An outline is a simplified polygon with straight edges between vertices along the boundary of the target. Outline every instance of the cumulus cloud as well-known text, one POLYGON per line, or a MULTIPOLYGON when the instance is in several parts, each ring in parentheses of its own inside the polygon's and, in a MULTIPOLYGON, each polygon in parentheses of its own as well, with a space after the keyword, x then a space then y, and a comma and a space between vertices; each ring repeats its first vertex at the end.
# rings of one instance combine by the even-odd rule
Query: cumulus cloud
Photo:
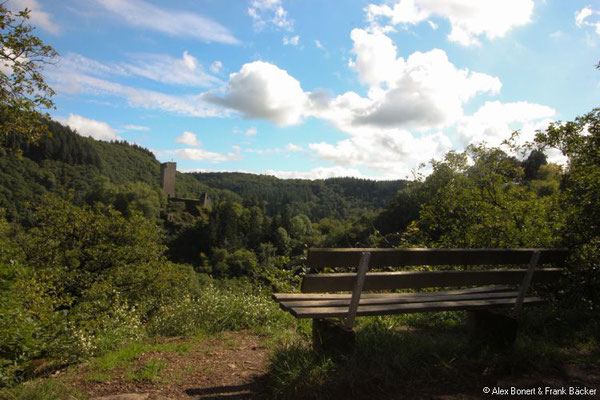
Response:
POLYGON ((585 7, 575 13, 575 20, 576 26, 580 28, 589 27, 593 27, 598 35, 600 35, 600 18, 597 16, 600 16, 600 11, 596 11, 589 7, 585 7))
POLYGON ((283 38, 283 44, 285 45, 289 45, 298 46, 299 44, 299 39, 300 39, 299 35, 296 35, 291 37, 285 36, 283 38))
POLYGON ((271 175, 283 179, 309 179, 313 180, 318 179, 324 179, 336 177, 364 177, 358 169, 350 168, 346 168, 338 166, 331 167, 320 167, 314 168, 308 171, 293 171, 271 170, 267 170, 262 174, 271 175))
POLYGON ((349 61, 349 65, 356 71, 361 82, 370 86, 377 86, 381 83, 386 83, 391 84, 398 78, 399 72, 404 66, 404 60, 401 58, 397 59, 397 49, 392 40, 386 35, 380 32, 371 33, 362 29, 353 29, 350 36, 353 42, 352 52, 357 58, 349 61))
POLYGON ((351 34, 354 45, 352 51, 355 55, 355 59, 350 61, 350 65, 358 74, 360 81, 369 86, 368 96, 364 98, 351 91, 331 100, 310 96, 315 115, 331 120, 339 127, 350 125, 357 126, 366 125, 376 127, 399 127, 421 129, 439 128, 452 124, 463 115, 463 104, 475 96, 482 93, 497 94, 502 85, 498 78, 486 74, 458 68, 451 63, 443 50, 435 49, 428 52, 415 52, 406 59, 398 56, 396 47, 388 36, 380 32, 370 32, 360 29, 354 29, 351 34))
POLYGON ((222 62, 218 60, 217 60, 213 62, 210 67, 210 71, 216 74, 217 73, 221 72, 221 70, 223 66, 222 62))
POLYGON ((564 31, 563 33, 560 29, 549 34, 549 38, 550 37, 554 39, 560 38, 564 36, 564 31))
POLYGON ((109 141, 114 140, 118 140, 120 139, 116 132, 116 130, 112 128, 105 122, 87 118, 76 114, 69 114, 69 118, 57 118, 58 121, 65 124, 82 136, 91 137, 97 140, 109 141))
POLYGON ((465 46, 481 45, 479 37, 484 36, 491 40, 503 36, 512 29, 530 23, 534 7, 534 0, 506 0, 502 1, 490 0, 471 1, 463 0, 398 0, 392 6, 385 4, 381 5, 371 4, 366 8, 367 18, 374 26, 379 27, 379 20, 384 19, 392 25, 415 25, 435 17, 443 18, 449 20, 451 27, 451 31, 448 36, 449 40, 465 46))
POLYGON ((194 38, 206 42, 214 42, 230 44, 240 43, 227 28, 208 18, 198 14, 187 11, 183 11, 161 8, 142 0, 93 0, 97 4, 124 20, 131 25, 164 33, 173 36, 194 38))
POLYGON ((176 139, 176 143, 180 143, 185 144, 192 146, 200 146, 201 142, 197 140, 197 136, 193 133, 188 131, 184 131, 181 136, 180 136, 176 139))
POLYGON ((126 124, 123 128, 127 130, 138 131, 146 131, 150 130, 150 128, 145 126, 129 124, 127 126, 126 124))
POLYGON ((451 126, 464 117, 463 105, 477 95, 498 93, 502 84, 497 77, 456 67, 442 50, 436 49, 426 52, 415 52, 406 58, 400 57, 394 44, 385 33, 356 29, 351 32, 354 58, 349 64, 357 73, 359 78, 368 88, 366 98, 351 91, 333 97, 324 92, 305 92, 298 81, 276 65, 261 61, 245 64, 238 73, 231 74, 224 94, 208 93, 203 99, 242 113, 245 117, 265 119, 281 126, 296 124, 309 116, 328 121, 349 137, 336 143, 317 142, 309 144, 308 148, 314 156, 344 168, 366 168, 388 177, 409 176, 413 167, 434 158, 439 158, 452 148, 452 141, 443 133, 430 131, 451 126))
POLYGON ((473 143, 485 142, 493 146, 497 146, 510 137, 511 133, 519 127, 522 131, 519 141, 524 142, 533 140, 536 129, 544 129, 551 120, 557 114, 553 108, 547 106, 523 101, 518 102, 504 103, 497 101, 487 101, 472 115, 463 117, 458 123, 456 129, 461 143, 465 145, 473 143))
POLYGON ((250 118, 266 119, 279 126, 295 125, 301 121, 307 102, 307 95, 302 89, 299 82, 284 70, 271 63, 260 61, 257 61, 243 65, 239 72, 231 74, 226 89, 227 93, 222 97, 210 92, 203 97, 208 101, 242 113, 245 117, 250 118))
POLYGON ((305 116, 312 116, 330 121, 337 127, 346 132, 353 127, 411 128, 420 129, 440 128, 456 122, 463 114, 463 104, 476 95, 484 93, 494 94, 499 92, 502 84, 497 77, 458 68, 449 61, 445 52, 437 49, 424 53, 415 52, 406 59, 398 56, 396 48, 390 38, 379 32, 372 33, 357 28, 350 34, 354 42, 353 52, 356 57, 349 63, 357 72, 360 80, 369 86, 368 97, 363 97, 351 91, 330 99, 321 93, 304 92, 299 82, 286 71, 271 63, 258 61, 243 65, 239 72, 231 74, 224 95, 209 92, 202 97, 206 100, 239 112, 248 118, 266 119, 280 126, 298 124, 305 116))
POLYGON ((226 161, 236 160, 240 158, 239 154, 239 150, 234 152, 224 153, 211 152, 201 148, 183 148, 185 149, 180 149, 165 151, 163 153, 176 156, 182 159, 198 161, 205 161, 213 163, 225 162, 226 161))
POLYGON ((248 128, 245 132, 245 135, 248 136, 253 136, 257 134, 257 128, 255 127, 250 127, 252 128, 248 128))
POLYGON ((294 21, 288 18, 288 12, 283 8, 281 0, 252 0, 247 11, 249 16, 253 19, 254 27, 257 30, 263 30, 266 26, 271 25, 279 29, 293 30, 293 25, 294 21))
POLYGON ((30 10, 30 17, 29 22, 35 26, 40 27, 50 33, 56 35, 60 33, 60 27, 53 19, 52 15, 47 12, 43 11, 42 7, 37 0, 10 0, 7 4, 10 9, 14 11, 20 11, 26 8, 30 10))
POLYGON ((413 168, 421 163, 426 162, 434 158, 440 158, 453 147, 449 138, 441 132, 419 136, 414 136, 411 132, 404 130, 397 130, 376 129, 359 135, 356 134, 333 145, 323 142, 309 144, 309 148, 315 152, 316 157, 347 168, 363 166, 385 177, 410 177, 413 168))
POLYGON ((296 145, 292 143, 288 143, 286 147, 286 149, 292 152, 298 152, 303 151, 303 148, 300 146, 296 145))

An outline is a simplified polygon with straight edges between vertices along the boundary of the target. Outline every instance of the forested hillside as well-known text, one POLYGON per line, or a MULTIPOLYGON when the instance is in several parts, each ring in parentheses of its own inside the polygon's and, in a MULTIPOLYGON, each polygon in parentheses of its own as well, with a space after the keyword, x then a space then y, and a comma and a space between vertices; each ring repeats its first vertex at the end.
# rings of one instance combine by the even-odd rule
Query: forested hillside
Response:
POLYGON ((49 121, 47 134, 34 143, 17 135, 7 135, 0 151, 0 206, 4 211, 6 219, 26 227, 33 226, 35 210, 49 193, 55 194, 79 206, 93 206, 97 203, 110 206, 125 216, 130 216, 137 212, 164 227, 169 258, 175 261, 190 263, 199 270, 223 276, 236 276, 256 263, 271 264, 276 258, 278 269, 286 264, 290 255, 300 255, 308 245, 339 246, 355 246, 361 243, 370 243, 369 237, 377 231, 372 222, 374 213, 394 198, 397 191, 405 187, 404 181, 379 182, 350 178, 339 178, 323 180, 284 180, 270 176, 230 173, 189 174, 177 172, 176 190, 179 197, 200 198, 208 192, 211 208, 203 210, 189 210, 181 203, 168 204, 165 196, 159 186, 159 163, 151 152, 139 146, 123 142, 104 142, 84 137, 57 122, 49 121), (229 255, 237 252, 238 259, 229 255), (229 267, 241 263, 246 266, 229 267))
POLYGON ((396 192, 404 187, 406 182, 401 180, 391 181, 376 181, 354 178, 333 178, 322 180, 280 179, 272 176, 222 172, 224 173, 195 173, 191 174, 200 182, 212 187, 230 190, 244 198, 253 199, 259 199, 265 203, 265 210, 270 215, 274 215, 286 208, 294 214, 301 213, 307 215, 313 220, 326 217, 343 218, 368 210, 373 210, 384 207, 388 201, 395 196, 396 192))

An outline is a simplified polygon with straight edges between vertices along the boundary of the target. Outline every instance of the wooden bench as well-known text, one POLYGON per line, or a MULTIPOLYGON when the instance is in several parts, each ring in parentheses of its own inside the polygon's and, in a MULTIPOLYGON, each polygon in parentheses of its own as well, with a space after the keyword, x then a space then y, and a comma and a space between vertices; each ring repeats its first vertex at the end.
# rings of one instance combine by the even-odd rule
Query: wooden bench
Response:
MULTIPOLYGON (((544 303, 542 297, 526 296, 531 284, 554 282, 561 276, 560 268, 537 268, 546 264, 562 264, 567 255, 566 249, 373 249, 369 248, 329 249, 314 248, 309 250, 307 263, 312 272, 317 272, 326 267, 357 267, 356 273, 309 273, 304 276, 300 293, 277 293, 272 296, 284 311, 288 311, 297 318, 313 318, 313 338, 316 349, 323 348, 332 329, 336 329, 330 318, 339 318, 343 322, 341 335, 348 338, 353 346, 354 334, 353 329, 356 317, 423 312, 466 310, 477 312, 500 309, 508 309, 508 315, 503 317, 501 324, 511 325, 509 336, 516 335, 516 319, 523 306, 544 303), (402 267, 408 266, 464 266, 461 270, 414 271, 396 272, 368 272, 369 268, 402 267), (436 288, 437 291, 413 292, 425 288, 436 288), (506 268, 525 263, 528 268, 506 268), (466 268, 474 265, 487 267, 478 269, 466 268), (397 293, 404 289, 413 289, 408 293, 397 293), (378 293, 363 293, 371 290, 378 293)), ((485 320, 479 324, 490 325, 489 315, 477 313, 485 320)), ((337 337, 329 341, 340 341, 337 337)))

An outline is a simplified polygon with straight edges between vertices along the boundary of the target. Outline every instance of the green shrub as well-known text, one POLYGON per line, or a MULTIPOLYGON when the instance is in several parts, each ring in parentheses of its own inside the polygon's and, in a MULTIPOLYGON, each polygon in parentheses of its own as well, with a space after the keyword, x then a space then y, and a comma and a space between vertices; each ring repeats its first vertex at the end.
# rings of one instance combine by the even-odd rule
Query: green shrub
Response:
POLYGON ((149 330, 152 334, 169 335, 185 335, 192 334, 200 330, 212 332, 218 332, 226 330, 252 329, 259 330, 277 329, 283 326, 291 326, 293 319, 287 314, 280 311, 276 304, 265 294, 252 289, 248 281, 233 280, 219 283, 210 282, 201 288, 198 293, 193 296, 187 296, 161 306, 150 321, 149 330))

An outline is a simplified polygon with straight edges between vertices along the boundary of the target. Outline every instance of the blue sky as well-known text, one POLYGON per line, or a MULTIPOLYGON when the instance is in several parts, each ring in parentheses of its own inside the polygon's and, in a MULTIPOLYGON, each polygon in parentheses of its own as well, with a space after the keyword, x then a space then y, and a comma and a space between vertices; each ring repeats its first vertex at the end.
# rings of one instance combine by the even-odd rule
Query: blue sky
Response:
MULTIPOLYGON (((44 70, 48 81, 57 92, 51 116, 85 135, 104 140, 124 139, 151 149, 161 161, 175 160, 182 171, 241 171, 271 174, 282 177, 323 178, 331 176, 354 176, 381 179, 406 178, 421 163, 440 158, 449 150, 484 141, 494 146, 508 138, 512 130, 520 129, 523 143, 552 121, 572 119, 595 108, 600 91, 600 72, 593 67, 600 59, 600 1, 528 0, 395 0, 391 1, 243 0, 8 0, 11 8, 31 8, 31 23, 37 27, 37 33, 60 53, 59 63, 44 70)), ((555 152, 549 158, 560 161, 555 152)))

